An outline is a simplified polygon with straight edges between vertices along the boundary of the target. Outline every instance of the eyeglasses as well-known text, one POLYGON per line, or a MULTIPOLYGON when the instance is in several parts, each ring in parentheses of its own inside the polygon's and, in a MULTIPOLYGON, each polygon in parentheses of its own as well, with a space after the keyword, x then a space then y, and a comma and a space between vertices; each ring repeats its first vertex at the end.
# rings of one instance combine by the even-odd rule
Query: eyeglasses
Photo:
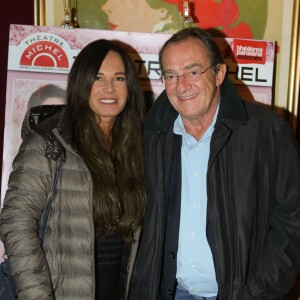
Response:
POLYGON ((163 84, 165 85, 169 85, 176 84, 178 80, 178 78, 182 77, 186 80, 190 82, 196 81, 200 78, 201 78, 204 73, 213 66, 215 65, 213 64, 206 68, 207 69, 202 70, 198 68, 193 68, 190 70, 181 75, 180 75, 169 73, 164 74, 161 78, 163 84))

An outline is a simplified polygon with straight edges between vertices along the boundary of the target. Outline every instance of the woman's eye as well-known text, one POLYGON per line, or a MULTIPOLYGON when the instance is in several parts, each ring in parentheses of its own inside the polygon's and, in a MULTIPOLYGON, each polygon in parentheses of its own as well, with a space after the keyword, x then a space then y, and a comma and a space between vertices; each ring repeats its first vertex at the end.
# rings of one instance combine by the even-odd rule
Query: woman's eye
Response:
POLYGON ((119 76, 121 77, 117 77, 116 76, 115 81, 125 81, 125 79, 127 78, 123 77, 119 76))
POLYGON ((102 77, 100 76, 96 76, 95 79, 95 81, 101 81, 102 79, 102 77))

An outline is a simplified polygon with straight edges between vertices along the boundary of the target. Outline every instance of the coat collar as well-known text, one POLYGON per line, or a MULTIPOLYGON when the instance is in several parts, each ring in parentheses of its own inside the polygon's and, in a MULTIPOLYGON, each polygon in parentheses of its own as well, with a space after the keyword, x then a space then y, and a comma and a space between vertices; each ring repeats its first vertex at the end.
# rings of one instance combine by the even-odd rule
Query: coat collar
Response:
POLYGON ((226 77, 221 87, 221 96, 219 112, 217 117, 217 121, 242 122, 248 122, 248 116, 245 108, 244 101, 240 97, 235 87, 227 77, 226 77))

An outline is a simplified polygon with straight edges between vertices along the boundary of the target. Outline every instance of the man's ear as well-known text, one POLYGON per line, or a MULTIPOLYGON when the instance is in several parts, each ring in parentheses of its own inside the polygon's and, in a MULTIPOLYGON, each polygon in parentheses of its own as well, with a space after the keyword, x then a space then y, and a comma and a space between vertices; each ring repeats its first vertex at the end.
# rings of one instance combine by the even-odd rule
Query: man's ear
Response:
POLYGON ((227 68, 225 64, 218 64, 218 71, 216 75, 216 86, 220 86, 224 80, 224 79, 226 75, 227 68))

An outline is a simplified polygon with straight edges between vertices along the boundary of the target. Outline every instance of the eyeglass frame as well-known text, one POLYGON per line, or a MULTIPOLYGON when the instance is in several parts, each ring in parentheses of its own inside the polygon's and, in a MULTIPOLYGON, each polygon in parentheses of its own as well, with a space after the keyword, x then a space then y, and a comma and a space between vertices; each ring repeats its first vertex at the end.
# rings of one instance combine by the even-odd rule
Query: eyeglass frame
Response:
MULTIPOLYGON (((193 81, 188 77, 188 72, 186 74, 178 75, 171 75, 174 76, 176 79, 177 80, 173 82, 175 83, 175 82, 177 83, 178 82, 178 78, 182 77, 187 80, 189 81, 189 80, 193 81)), ((199 76, 201 76, 208 70, 212 67, 216 65, 215 64, 211 64, 211 65, 202 71, 200 71, 198 72, 199 76)), ((164 85, 166 85, 166 82, 164 78, 165 75, 164 75, 160 77, 161 80, 164 85)), ((192 75, 190 74, 189 74, 190 77, 192 75)))

